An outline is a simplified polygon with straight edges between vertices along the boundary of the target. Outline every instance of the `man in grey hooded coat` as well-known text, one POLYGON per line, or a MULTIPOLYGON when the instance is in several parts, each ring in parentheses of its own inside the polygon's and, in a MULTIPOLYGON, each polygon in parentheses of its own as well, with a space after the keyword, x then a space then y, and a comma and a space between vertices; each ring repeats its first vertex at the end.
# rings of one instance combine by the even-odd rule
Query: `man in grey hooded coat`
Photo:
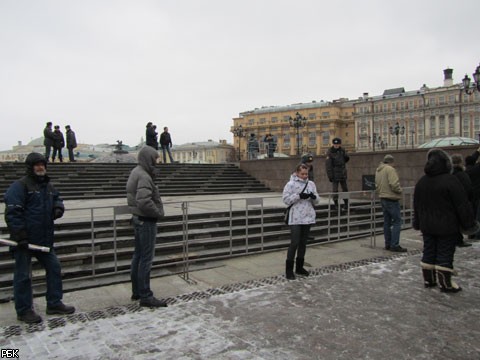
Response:
POLYGON ((154 297, 150 285, 150 273, 152 264, 155 254, 155 246, 157 231, 157 221, 164 217, 164 213, 163 204, 156 185, 154 182, 154 173, 157 160, 159 156, 157 151, 153 148, 149 146, 145 146, 140 151, 138 155, 138 164, 131 172, 126 186, 127 196, 127 202, 131 213, 135 236, 135 244, 131 267, 132 296, 131 300, 140 300, 140 306, 151 307, 167 307, 165 302, 154 297))

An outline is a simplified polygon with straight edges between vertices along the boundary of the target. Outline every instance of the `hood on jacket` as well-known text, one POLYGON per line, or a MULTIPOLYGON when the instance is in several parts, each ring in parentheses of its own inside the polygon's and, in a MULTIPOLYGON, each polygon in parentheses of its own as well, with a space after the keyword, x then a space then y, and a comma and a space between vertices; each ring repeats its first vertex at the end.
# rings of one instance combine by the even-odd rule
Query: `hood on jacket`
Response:
POLYGON ((157 159, 159 156, 158 152, 153 147, 149 146, 145 146, 139 151, 137 160, 139 165, 153 177, 154 175, 155 168, 157 159))
POLYGON ((34 174, 33 169, 34 165, 38 163, 43 163, 44 166, 47 167, 47 161, 43 154, 32 152, 26 158, 25 162, 27 175, 32 175, 34 174))
POLYGON ((450 156, 446 152, 441 149, 431 149, 427 154, 427 161, 425 165, 424 170, 425 174, 429 176, 434 176, 447 173, 447 174, 452 172, 452 164, 450 156))
POLYGON ((390 163, 387 163, 381 162, 378 167, 377 166, 376 172, 380 172, 387 167, 392 167, 390 163))

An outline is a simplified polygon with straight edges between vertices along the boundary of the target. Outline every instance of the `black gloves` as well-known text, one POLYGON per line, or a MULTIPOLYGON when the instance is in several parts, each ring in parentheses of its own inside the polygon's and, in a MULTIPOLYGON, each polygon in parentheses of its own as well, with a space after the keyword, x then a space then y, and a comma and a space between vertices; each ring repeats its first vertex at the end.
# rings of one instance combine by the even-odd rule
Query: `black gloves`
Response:
POLYGON ((317 198, 315 194, 314 193, 310 193, 309 195, 312 200, 315 200, 317 198))
POLYGON ((308 199, 310 196, 310 194, 304 193, 303 192, 299 194, 301 200, 302 199, 308 199))
POLYGON ((64 209, 57 207, 55 209, 54 207, 53 214, 53 218, 54 220, 62 217, 64 212, 64 209))

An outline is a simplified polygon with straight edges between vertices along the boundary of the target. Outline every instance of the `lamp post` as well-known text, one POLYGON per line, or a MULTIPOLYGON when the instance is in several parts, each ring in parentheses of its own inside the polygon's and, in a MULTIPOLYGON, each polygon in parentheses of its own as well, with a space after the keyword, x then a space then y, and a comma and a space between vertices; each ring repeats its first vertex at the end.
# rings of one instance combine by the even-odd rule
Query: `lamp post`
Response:
POLYGON ((381 136, 380 136, 376 133, 374 132, 371 139, 372 139, 373 148, 373 152, 375 152, 375 144, 380 142, 381 140, 381 136))
POLYGON ((300 155, 299 133, 299 128, 305 127, 307 121, 306 117, 302 117, 298 111, 295 116, 295 118, 289 117, 289 126, 295 128, 296 132, 296 138, 297 156, 300 155))
POLYGON ((480 64, 476 69, 474 73, 473 74, 472 73, 474 82, 475 83, 471 84, 471 80, 468 76, 467 73, 465 76, 462 81, 464 90, 465 90, 466 94, 470 95, 474 93, 474 91, 479 91, 480 93, 480 64))
POLYGON ((239 162, 241 159, 241 148, 240 150, 241 144, 241 138, 246 136, 246 131, 242 126, 242 125, 237 126, 239 127, 234 127, 232 130, 234 137, 238 137, 238 156, 239 162))
POLYGON ((394 127, 390 126, 390 134, 396 136, 396 148, 398 151, 399 139, 399 135, 403 135, 405 132, 405 127, 403 126, 400 127, 399 123, 397 122, 394 127))

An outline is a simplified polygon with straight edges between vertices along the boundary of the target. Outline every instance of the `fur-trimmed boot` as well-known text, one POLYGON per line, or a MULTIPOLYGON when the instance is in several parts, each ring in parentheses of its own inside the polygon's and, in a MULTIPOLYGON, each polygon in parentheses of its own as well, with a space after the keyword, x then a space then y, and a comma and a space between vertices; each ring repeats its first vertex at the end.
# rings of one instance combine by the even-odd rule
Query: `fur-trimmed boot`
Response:
POLYGON ((295 276, 293 270, 294 265, 294 261, 292 260, 286 260, 286 278, 289 280, 295 280, 295 276))
POLYGON ((437 280, 436 276, 435 265, 422 262, 421 263, 422 271, 424 282, 425 289, 426 288, 428 288, 437 286, 437 280))
POLYGON ((452 279, 452 275, 456 272, 453 269, 436 265, 435 267, 437 274, 438 279, 440 286, 441 291, 443 292, 454 293, 458 292, 462 290, 462 288, 455 283, 452 279))
POLYGON ((304 268, 304 258, 296 258, 296 271, 295 269, 296 274, 304 276, 309 276, 309 272, 305 269, 304 268))

